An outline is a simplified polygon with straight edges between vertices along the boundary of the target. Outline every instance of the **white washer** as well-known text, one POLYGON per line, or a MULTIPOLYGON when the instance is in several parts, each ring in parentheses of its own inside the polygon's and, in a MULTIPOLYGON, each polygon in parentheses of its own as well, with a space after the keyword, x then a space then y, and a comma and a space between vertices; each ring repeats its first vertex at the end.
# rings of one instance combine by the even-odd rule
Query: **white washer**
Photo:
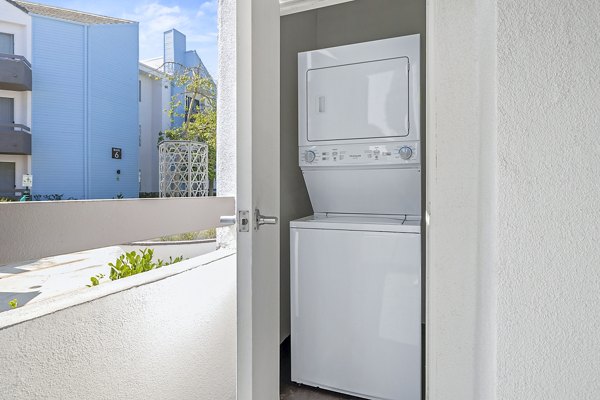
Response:
POLYGON ((291 337, 292 381, 371 399, 420 400, 421 374, 421 314, 420 221, 375 217, 311 217, 291 222, 291 337))
POLYGON ((403 37, 320 50, 299 54, 299 162, 307 187, 315 215, 291 222, 291 317, 292 381, 377 400, 419 400, 421 396, 421 158, 419 116, 419 35, 403 37))

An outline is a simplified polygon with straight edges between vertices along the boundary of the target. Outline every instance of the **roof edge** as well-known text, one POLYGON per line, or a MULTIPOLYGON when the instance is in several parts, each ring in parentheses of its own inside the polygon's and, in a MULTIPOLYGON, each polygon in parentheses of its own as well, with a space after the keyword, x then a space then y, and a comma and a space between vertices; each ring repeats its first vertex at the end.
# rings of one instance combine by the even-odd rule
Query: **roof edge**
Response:
POLYGON ((6 0, 6 2, 12 5, 17 8, 23 12, 27 14, 29 14, 29 11, 25 8, 18 4, 12 0, 6 0))
POLYGON ((96 23, 75 21, 67 18, 63 18, 37 13, 33 11, 27 9, 26 4, 30 4, 34 6, 40 6, 49 9, 60 11, 65 11, 77 14, 84 16, 90 16, 95 17, 100 19, 104 19, 119 22, 114 22, 114 24, 120 23, 121 24, 139 24, 138 21, 129 20, 121 18, 114 17, 88 12, 50 5, 28 1, 20 1, 25 5, 19 5, 16 1, 12 0, 5 0, 7 1, 28 13, 28 14, 43 17, 53 18, 66 21, 74 22, 78 22, 87 25, 101 25, 100 23, 96 23))

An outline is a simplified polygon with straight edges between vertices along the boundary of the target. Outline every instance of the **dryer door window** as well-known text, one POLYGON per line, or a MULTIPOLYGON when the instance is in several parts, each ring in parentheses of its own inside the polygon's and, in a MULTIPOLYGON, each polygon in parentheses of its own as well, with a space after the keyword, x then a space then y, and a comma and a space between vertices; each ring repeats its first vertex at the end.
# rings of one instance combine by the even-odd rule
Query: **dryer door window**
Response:
POLYGON ((309 70, 307 74, 307 111, 308 141, 312 142, 340 140, 405 137, 410 133, 409 74, 409 59, 405 57, 397 58, 309 70))

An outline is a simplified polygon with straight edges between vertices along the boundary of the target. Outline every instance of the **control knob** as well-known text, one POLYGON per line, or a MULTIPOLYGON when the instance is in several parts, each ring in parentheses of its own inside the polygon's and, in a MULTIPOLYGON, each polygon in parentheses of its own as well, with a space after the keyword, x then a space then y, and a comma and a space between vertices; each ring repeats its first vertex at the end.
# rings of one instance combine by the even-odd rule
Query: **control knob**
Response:
POLYGON ((309 163, 311 163, 315 160, 316 156, 316 154, 311 150, 307 150, 305 153, 305 161, 309 163))
POLYGON ((410 147, 406 146, 405 146, 401 148, 400 148, 399 152, 400 158, 404 160, 408 160, 412 157, 413 153, 413 151, 410 147))

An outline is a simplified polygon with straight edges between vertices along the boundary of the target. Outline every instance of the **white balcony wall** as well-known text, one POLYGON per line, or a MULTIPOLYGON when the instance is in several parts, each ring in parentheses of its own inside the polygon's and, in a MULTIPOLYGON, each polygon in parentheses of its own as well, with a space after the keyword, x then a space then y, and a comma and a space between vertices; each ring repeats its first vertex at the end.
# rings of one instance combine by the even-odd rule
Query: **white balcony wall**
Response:
MULTIPOLYGON (((171 276, 115 293, 13 325, 5 325, 11 313, 26 312, 28 307, 4 313, 0 316, 0 399, 29 399, 36 398, 70 400, 89 399, 126 399, 130 400, 169 399, 235 399, 236 347, 236 292, 235 255, 171 276)), ((145 280, 165 272, 158 270, 129 278, 145 280)), ((88 290, 103 291, 102 285, 88 290)), ((124 279, 107 285, 126 283, 124 279)))
POLYGON ((14 122, 17 124, 23 124, 31 127, 31 119, 30 92, 25 92, 4 90, 0 90, 0 97, 9 98, 14 99, 14 122))
POLYGON ((15 54, 18 55, 25 56, 31 63, 31 18, 28 14, 11 4, 5 1, 0 1, 0 32, 12 34, 14 35, 14 46, 15 54))
POLYGON ((140 67, 139 79, 141 83, 141 95, 139 103, 139 120, 141 139, 140 143, 139 164, 139 168, 141 172, 141 179, 140 192, 159 192, 159 179, 158 168, 159 164, 157 148, 159 133, 168 127, 163 122, 163 118, 166 108, 163 108, 163 81, 155 73, 148 68, 140 67))

